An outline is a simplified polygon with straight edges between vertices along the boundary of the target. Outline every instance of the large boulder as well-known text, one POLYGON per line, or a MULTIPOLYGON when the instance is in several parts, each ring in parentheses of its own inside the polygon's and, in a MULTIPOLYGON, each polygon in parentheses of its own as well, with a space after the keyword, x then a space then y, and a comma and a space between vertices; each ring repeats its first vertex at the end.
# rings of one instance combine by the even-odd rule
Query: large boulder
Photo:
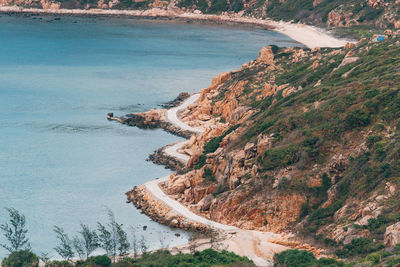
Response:
POLYGON ((261 49, 258 56, 257 61, 258 62, 271 65, 274 64, 274 54, 271 47, 270 46, 266 46, 261 49))
POLYGON ((212 194, 208 194, 204 199, 204 201, 202 205, 200 210, 203 211, 207 211, 209 210, 211 205, 215 198, 212 194))
POLYGON ((387 226, 384 236, 384 242, 386 246, 394 246, 399 243, 400 243, 400 222, 398 222, 388 227, 387 226))

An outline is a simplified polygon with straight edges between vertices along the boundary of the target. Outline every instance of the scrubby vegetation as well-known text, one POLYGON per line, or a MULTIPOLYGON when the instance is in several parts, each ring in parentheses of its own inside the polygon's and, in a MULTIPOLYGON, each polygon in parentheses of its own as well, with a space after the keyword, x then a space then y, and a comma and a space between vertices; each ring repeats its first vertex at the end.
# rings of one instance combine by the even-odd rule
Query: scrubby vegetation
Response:
POLYGON ((280 267, 340 267, 344 266, 344 263, 335 260, 330 258, 322 258, 318 259, 310 252, 304 250, 300 250, 292 249, 294 250, 289 250, 276 254, 275 255, 275 265, 273 266, 280 267))
POLYGON ((162 267, 183 266, 205 266, 229 266, 234 263, 248 263, 244 266, 254 266, 249 259, 245 257, 241 257, 231 252, 224 251, 220 252, 216 251, 212 249, 206 249, 206 250, 192 254, 181 254, 173 255, 168 251, 163 251, 149 254, 137 259, 131 259, 127 258, 116 266, 127 266, 125 267, 134 266, 158 266, 162 267))
MULTIPOLYGON (((235 140, 227 145, 221 141, 231 133, 212 138, 204 147, 203 160, 198 162, 198 169, 207 168, 207 177, 218 174, 217 181, 228 186, 218 192, 216 204, 210 208, 212 216, 219 217, 222 213, 231 218, 247 218, 261 227, 276 226, 275 216, 282 216, 290 207, 274 203, 274 198, 290 199, 294 195, 304 200, 296 211, 297 216, 287 227, 305 236, 310 236, 319 244, 330 248, 333 254, 345 259, 362 258, 384 252, 384 234, 387 227, 400 221, 400 203, 397 194, 400 183, 400 37, 395 35, 384 42, 373 42, 365 41, 345 49, 324 49, 311 51, 306 49, 273 49, 275 63, 273 67, 254 62, 231 74, 232 79, 221 85, 213 101, 218 104, 236 83, 243 82, 243 93, 235 100, 253 111, 250 119, 240 122, 239 128, 233 130, 235 140), (232 174, 240 173, 239 179, 233 181, 219 173, 210 173, 226 154, 225 164, 231 164, 232 174), (232 162, 238 151, 245 151, 244 157, 232 162), (256 145, 263 139, 265 149, 259 150, 256 145), (237 203, 235 208, 226 207, 223 203, 237 203), (254 150, 247 152, 245 148, 254 146, 254 150), (222 143, 223 153, 217 154, 222 143), (220 209, 219 214, 214 214, 216 209, 220 209)), ((285 215, 291 216, 294 210, 285 215)))
POLYGON ((366 240, 359 240, 352 243, 351 248, 358 252, 351 252, 358 255, 358 257, 351 260, 338 260, 331 258, 323 258, 316 259, 313 254, 304 250, 288 250, 275 255, 275 266, 278 267, 344 267, 367 266, 385 266, 392 267, 400 265, 400 245, 397 246, 391 249, 375 249, 369 248, 369 252, 364 248, 368 245, 366 240), (371 249, 376 252, 371 253, 371 249))

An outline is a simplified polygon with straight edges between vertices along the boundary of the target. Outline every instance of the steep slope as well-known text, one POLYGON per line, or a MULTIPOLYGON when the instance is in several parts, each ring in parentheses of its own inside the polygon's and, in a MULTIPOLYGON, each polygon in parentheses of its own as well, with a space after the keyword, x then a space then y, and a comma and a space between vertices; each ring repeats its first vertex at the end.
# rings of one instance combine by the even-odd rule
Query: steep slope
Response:
POLYGON ((347 245, 360 238, 371 238, 378 244, 384 241, 389 247, 399 241, 397 227, 388 227, 398 222, 400 218, 399 188, 400 154, 399 134, 400 112, 400 38, 396 35, 381 43, 368 42, 364 39, 356 45, 349 45, 342 49, 316 49, 312 51, 303 49, 267 47, 262 50, 258 59, 243 66, 240 70, 224 74, 215 79, 212 86, 203 90, 198 103, 191 106, 180 117, 194 126, 202 125, 207 129, 203 134, 192 137, 187 145, 182 150, 191 156, 186 174, 174 174, 170 178, 166 191, 193 210, 216 221, 244 228, 268 231, 290 231, 335 246, 347 245))

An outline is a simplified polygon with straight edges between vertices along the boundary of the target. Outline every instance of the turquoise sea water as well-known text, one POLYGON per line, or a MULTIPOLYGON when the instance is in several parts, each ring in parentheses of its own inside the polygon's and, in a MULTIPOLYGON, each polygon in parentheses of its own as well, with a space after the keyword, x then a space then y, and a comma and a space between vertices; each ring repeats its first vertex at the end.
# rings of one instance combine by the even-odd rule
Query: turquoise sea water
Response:
MULTIPOLYGON (((212 77, 221 72, 239 68, 241 64, 255 58, 261 47, 270 44, 292 46, 296 44, 283 35, 259 29, 148 21, 116 18, 98 19, 62 17, 58 20, 0 16, 0 223, 5 223, 7 216, 4 207, 13 207, 25 214, 31 243, 34 252, 50 252, 54 256, 55 236, 52 231, 53 225, 63 226, 71 236, 78 231, 80 221, 95 227, 97 221, 106 221, 105 206, 113 210, 118 221, 136 228, 138 237, 144 235, 152 249, 160 246, 160 235, 168 245, 183 244, 190 235, 178 230, 174 230, 151 221, 139 212, 130 204, 126 204, 124 193, 134 186, 169 173, 165 168, 144 160, 155 149, 180 139, 161 130, 142 130, 107 121, 106 113, 112 111, 119 115, 147 110, 172 99, 181 91, 193 92, 208 86, 212 77), (147 232, 142 230, 143 224, 148 226, 147 232)), ((0 248, 0 259, 7 254, 0 248)), ((0 236, 0 243, 5 240, 0 236)))

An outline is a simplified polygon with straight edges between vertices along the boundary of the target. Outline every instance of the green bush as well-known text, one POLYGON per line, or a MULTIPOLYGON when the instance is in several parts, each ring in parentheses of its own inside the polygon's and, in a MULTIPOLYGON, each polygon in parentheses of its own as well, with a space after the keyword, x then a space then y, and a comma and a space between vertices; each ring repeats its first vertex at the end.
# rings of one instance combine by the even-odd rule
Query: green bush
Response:
POLYGON ((389 267, 399 266, 397 265, 400 264, 400 257, 398 256, 396 256, 392 258, 388 261, 386 266, 389 267))
POLYGON ((201 155, 199 158, 198 162, 195 165, 195 169, 200 169, 205 165, 207 157, 205 155, 201 155))
POLYGON ((274 266, 279 267, 309 267, 313 265, 316 261, 316 259, 314 255, 310 252, 303 250, 291 249, 282 252, 278 254, 275 254, 274 258, 275 264, 274 266))
POLYGON ((102 267, 107 267, 111 265, 111 259, 106 255, 102 255, 98 256, 92 257, 92 261, 97 265, 98 265, 102 267))
POLYGON ((275 255, 274 258, 275 263, 274 266, 277 267, 341 267, 345 265, 341 262, 339 262, 334 259, 328 258, 320 258, 318 261, 312 253, 304 250, 290 249, 275 255))
POLYGON ((298 160, 298 146, 296 145, 288 145, 290 146, 281 147, 273 149, 267 150, 264 152, 263 157, 259 157, 258 159, 260 163, 262 163, 263 167, 267 170, 271 170, 276 168, 279 167, 285 167, 292 164, 296 163, 298 160))
POLYGON ((383 234, 387 226, 388 226, 400 220, 400 214, 398 213, 393 213, 389 214, 382 214, 380 215, 376 218, 372 218, 368 220, 368 225, 363 227, 368 229, 373 233, 375 233, 381 235, 383 234))
POLYGON ((206 250, 192 254, 186 254, 180 253, 176 255, 171 255, 170 251, 163 251, 147 254, 137 259, 127 258, 116 264, 114 263, 115 267, 131 267, 135 266, 146 267, 154 266, 161 267, 174 267, 189 266, 194 267, 223 266, 230 265, 236 263, 246 263, 248 267, 255 266, 247 257, 242 257, 230 252, 225 251, 219 252, 212 249, 206 249, 206 250))
POLYGON ((338 257, 342 258, 346 258, 360 255, 364 255, 380 250, 384 248, 384 245, 380 243, 373 242, 371 238, 356 238, 358 239, 353 239, 351 243, 344 246, 342 250, 338 250, 336 253, 338 257))
POLYGON ((372 262, 373 264, 377 264, 381 262, 384 258, 389 256, 392 255, 388 252, 383 250, 381 251, 372 253, 366 256, 365 260, 369 262, 372 262))
POLYGON ((211 3, 211 5, 208 10, 209 13, 220 13, 226 11, 228 11, 229 7, 229 6, 226 0, 212 0, 211 3))
POLYGON ((224 137, 225 137, 232 132, 237 129, 240 125, 241 124, 237 124, 226 131, 220 136, 212 138, 208 143, 204 145, 204 154, 207 154, 215 152, 218 148, 224 137))
POLYGON ((215 177, 212 174, 212 170, 210 168, 206 168, 204 169, 203 178, 207 181, 213 182, 215 181, 215 177))
POLYGON ((219 137, 215 137, 211 139, 210 140, 206 145, 205 143, 204 150, 204 154, 207 154, 215 152, 218 148, 223 138, 222 139, 220 135, 219 137))
POLYGON ((329 258, 321 258, 316 262, 315 266, 318 267, 340 267, 344 266, 344 263, 336 261, 335 259, 329 258))
POLYGON ((369 125, 371 119, 370 114, 365 112, 365 111, 357 109, 357 110, 350 111, 347 115, 345 119, 345 122, 347 129, 351 129, 359 127, 363 127, 369 125))
POLYGON ((367 146, 370 148, 372 148, 375 143, 377 143, 377 142, 382 140, 382 137, 378 135, 370 135, 372 136, 368 136, 367 139, 367 146))
POLYGON ((2 264, 3 267, 34 267, 38 266, 39 260, 38 256, 28 250, 22 250, 20 251, 12 252, 9 256, 3 259, 2 264))
POLYGON ((310 223, 313 223, 317 225, 320 225, 324 223, 330 219, 334 214, 334 213, 342 207, 342 201, 337 201, 325 208, 321 208, 317 209, 310 215, 309 219, 308 219, 310 223))
POLYGON ((47 263, 46 262, 46 267, 73 267, 73 266, 70 262, 66 261, 52 261, 47 263))

